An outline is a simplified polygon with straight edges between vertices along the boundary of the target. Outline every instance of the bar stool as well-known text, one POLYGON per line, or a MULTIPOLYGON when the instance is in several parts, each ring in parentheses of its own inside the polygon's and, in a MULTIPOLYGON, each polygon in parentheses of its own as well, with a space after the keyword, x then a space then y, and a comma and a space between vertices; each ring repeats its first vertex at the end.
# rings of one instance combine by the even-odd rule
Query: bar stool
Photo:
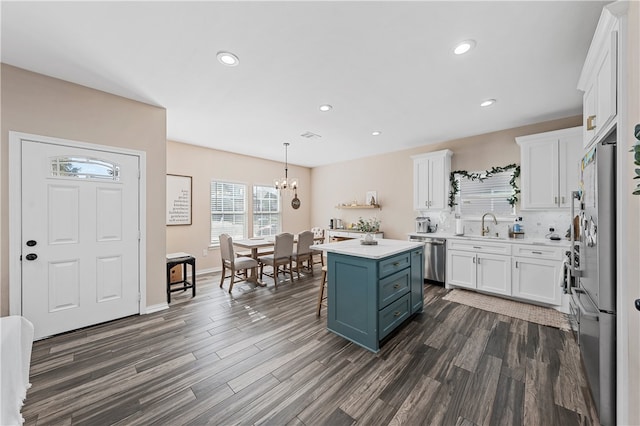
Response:
POLYGON ((176 253, 172 254, 168 254, 166 260, 167 286, 166 284, 167 303, 171 303, 171 293, 178 291, 185 291, 188 289, 192 289, 192 297, 196 297, 196 282, 195 259, 196 258, 186 253, 176 253), (171 269, 178 265, 182 265, 183 279, 177 282, 171 282, 171 269), (191 283, 187 279, 187 271, 186 266, 191 265, 191 283), (171 286, 179 286, 181 287, 174 288, 171 286))
POLYGON ((322 275, 319 293, 318 297, 317 310, 317 317, 321 316, 320 315, 322 305, 323 306, 327 306, 327 304, 322 302, 327 299, 327 295, 326 297, 325 292, 327 277, 327 267, 326 265, 322 267, 322 275))

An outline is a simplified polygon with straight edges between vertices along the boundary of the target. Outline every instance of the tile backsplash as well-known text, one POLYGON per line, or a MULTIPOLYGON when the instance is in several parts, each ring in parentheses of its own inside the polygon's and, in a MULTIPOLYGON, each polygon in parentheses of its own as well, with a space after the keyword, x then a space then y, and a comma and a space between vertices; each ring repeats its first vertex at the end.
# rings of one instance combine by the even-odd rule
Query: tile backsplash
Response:
MULTIPOLYGON (((549 227, 554 227, 557 235, 564 239, 570 227, 571 220, 569 211, 528 211, 519 213, 519 217, 523 218, 521 225, 527 238, 544 238, 549 232, 549 227)), ((431 215, 431 222, 438 224, 438 232, 444 232, 451 233, 455 232, 455 217, 453 213, 448 213, 444 212, 437 215, 431 215)), ((489 226, 490 235, 495 235, 496 231, 501 236, 507 236, 509 226, 513 226, 515 219, 498 219, 498 225, 494 225, 490 217, 485 220, 485 225, 489 226)), ((477 219, 470 220, 463 218, 465 234, 470 235, 481 235, 481 221, 477 219)))

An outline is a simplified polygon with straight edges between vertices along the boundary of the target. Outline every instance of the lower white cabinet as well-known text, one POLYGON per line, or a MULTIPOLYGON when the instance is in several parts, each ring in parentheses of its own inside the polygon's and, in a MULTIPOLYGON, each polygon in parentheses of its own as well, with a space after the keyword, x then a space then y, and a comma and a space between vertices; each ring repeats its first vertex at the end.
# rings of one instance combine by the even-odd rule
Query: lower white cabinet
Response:
POLYGON ((476 271, 475 262, 476 254, 469 252, 453 250, 447 250, 446 269, 446 277, 447 283, 456 286, 475 289, 476 287, 476 271))
POLYGON ((562 300, 562 290, 560 286, 560 278, 562 270, 562 264, 557 260, 552 260, 522 257, 513 257, 513 296, 519 298, 531 300, 553 305, 560 305, 562 300))
POLYGON ((446 286, 467 288, 495 294, 557 306, 562 304, 562 290, 560 286, 563 253, 566 249, 560 246, 545 246, 529 244, 515 244, 492 242, 483 242, 455 239, 449 239, 446 263, 446 286))
POLYGON ((510 249, 509 245, 469 243, 455 242, 452 246, 456 248, 447 251, 447 284, 460 287, 470 288, 503 295, 511 295, 511 255, 492 254, 489 252, 508 253, 510 249))
POLYGON ((504 295, 512 295, 511 280, 511 256, 483 254, 476 254, 476 269, 477 289, 488 292, 504 295))

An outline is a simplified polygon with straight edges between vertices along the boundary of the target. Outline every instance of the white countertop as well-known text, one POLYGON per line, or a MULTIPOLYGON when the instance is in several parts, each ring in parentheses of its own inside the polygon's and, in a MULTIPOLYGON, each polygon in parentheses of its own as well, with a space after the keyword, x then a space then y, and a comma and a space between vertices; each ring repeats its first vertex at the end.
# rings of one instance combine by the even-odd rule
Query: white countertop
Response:
POLYGON ((501 243, 520 244, 526 244, 541 245, 559 247, 570 247, 570 241, 566 239, 556 240, 556 241, 544 238, 520 238, 516 239, 512 238, 500 238, 484 237, 477 235, 463 235, 461 236, 450 233, 443 232, 429 233, 417 233, 413 232, 408 234, 410 236, 421 236, 431 238, 440 238, 449 239, 470 240, 501 243))
POLYGON ((378 245, 361 245, 359 239, 352 239, 339 242, 321 244, 312 246, 313 249, 321 250, 329 252, 354 256, 373 259, 379 259, 404 252, 413 249, 422 247, 424 244, 420 242, 413 242, 400 240, 384 239, 376 239, 378 245))

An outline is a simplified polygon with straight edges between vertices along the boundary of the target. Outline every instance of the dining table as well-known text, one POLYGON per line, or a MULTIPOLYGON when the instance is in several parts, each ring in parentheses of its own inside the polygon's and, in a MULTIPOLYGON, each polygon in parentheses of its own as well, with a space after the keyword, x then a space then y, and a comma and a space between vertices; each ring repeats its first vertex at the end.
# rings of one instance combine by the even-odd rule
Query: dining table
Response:
MULTIPOLYGON (((268 236, 266 237, 255 237, 233 240, 233 245, 245 249, 250 249, 252 258, 258 260, 259 252, 259 248, 272 247, 275 245, 275 236, 268 236)), ((258 267, 253 267, 250 271, 247 281, 253 283, 264 288, 267 284, 260 280, 258 274, 258 267)), ((313 242, 323 242, 324 238, 316 237, 313 242)), ((294 237, 294 243, 297 243, 297 234, 294 237)), ((313 249, 313 244, 310 248, 313 249)))
MULTIPOLYGON (((243 239, 234 240, 232 245, 251 250, 251 257, 257 261, 260 247, 261 248, 274 246, 275 242, 274 237, 256 237, 243 239)), ((259 286, 265 287, 267 285, 258 278, 258 267, 253 267, 246 281, 254 283, 259 286)))

